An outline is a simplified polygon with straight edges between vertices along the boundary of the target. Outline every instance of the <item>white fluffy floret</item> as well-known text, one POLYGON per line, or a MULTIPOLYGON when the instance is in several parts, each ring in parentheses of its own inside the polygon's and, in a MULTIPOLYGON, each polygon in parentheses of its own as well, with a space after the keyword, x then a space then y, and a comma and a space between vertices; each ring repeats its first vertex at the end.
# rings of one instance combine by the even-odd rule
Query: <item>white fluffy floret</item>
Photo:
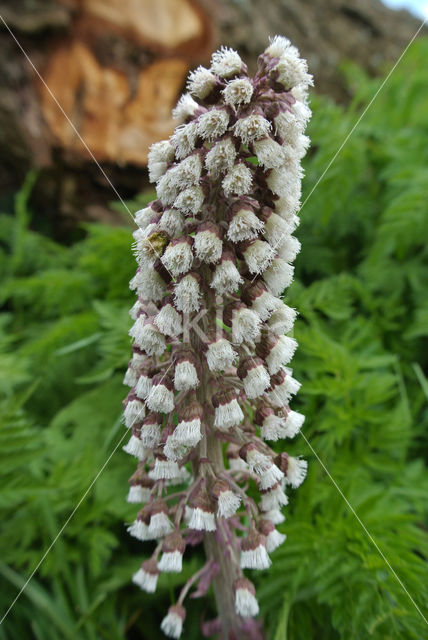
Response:
POLYGON ((265 546, 261 544, 254 549, 252 549, 245 551, 241 551, 240 566, 243 569, 254 569, 261 570, 269 568, 271 564, 271 561, 269 557, 265 546))
POLYGON ((251 305, 253 310, 257 313, 262 321, 266 321, 272 313, 282 305, 281 300, 274 296, 268 291, 264 291, 261 295, 257 297, 251 305))
MULTIPOLYGON (((164 296, 166 292, 166 284, 163 278, 159 275, 155 269, 147 268, 138 271, 130 283, 130 289, 136 289, 139 296, 147 301, 156 302, 160 301, 164 296)), ((154 305, 153 309, 157 309, 154 305)))
POLYGON ((160 230, 167 232, 170 237, 175 237, 181 233, 183 228, 184 222, 184 218, 183 213, 179 211, 171 208, 164 211, 159 221, 158 226, 160 230))
POLYGON ((240 161, 227 173, 222 182, 222 186, 225 194, 227 197, 234 195, 239 196, 248 194, 250 192, 252 184, 252 173, 250 169, 240 161))
POLYGON ((294 271, 294 267, 280 258, 275 258, 269 267, 263 272, 263 279, 274 296, 280 296, 286 287, 290 286, 293 279, 294 271))
POLYGON ((190 93, 198 98, 203 99, 212 91, 216 82, 215 75, 209 70, 201 66, 190 72, 187 87, 190 93))
POLYGON ((181 161, 175 168, 177 177, 176 181, 180 188, 197 185, 201 176, 202 164, 201 158, 198 153, 194 153, 181 161))
POLYGON ((287 198, 300 196, 302 173, 300 166, 296 164, 289 168, 283 167, 272 169, 266 180, 269 189, 275 194, 281 197, 287 198))
POLYGON ((238 354, 233 349, 230 343, 224 338, 220 338, 220 339, 210 344, 207 350, 206 357, 209 369, 212 371, 221 371, 229 368, 233 363, 238 354))
POLYGON ((243 380, 244 387, 246 395, 250 399, 256 398, 263 394, 263 393, 270 383, 270 377, 263 365, 261 365, 256 367, 250 368, 246 376, 243 380))
POLYGON ((150 497, 150 489, 143 487, 139 485, 132 485, 129 489, 126 499, 128 503, 138 504, 139 503, 144 503, 148 501, 150 497))
POLYGON ((238 53, 230 48, 222 47, 212 55, 211 62, 211 71, 215 74, 221 77, 226 78, 239 74, 243 68, 243 63, 238 53))
POLYGON ((271 509, 273 510, 267 510, 267 511, 263 513, 263 518, 269 520, 274 524, 280 524, 284 522, 285 521, 285 517, 280 510, 276 509, 271 509))
POLYGON ((283 148, 276 141, 269 137, 265 137, 253 143, 254 151, 257 157, 259 164, 265 169, 277 168, 283 164, 285 158, 285 154, 283 148))
POLYGON ((199 116, 197 123, 197 130, 199 135, 205 140, 212 140, 223 135, 227 129, 229 121, 229 116, 226 110, 214 108, 199 116))
POLYGON ((141 440, 144 446, 151 449, 155 448, 159 444, 161 435, 161 424, 152 423, 150 424, 144 424, 141 430, 140 435, 141 440))
POLYGON ((192 121, 187 124, 182 125, 176 128, 176 129, 170 140, 175 150, 177 158, 182 159, 191 153, 194 149, 197 136, 196 122, 192 121))
POLYGON ((161 412, 168 413, 172 411, 174 407, 174 396, 173 392, 168 389, 163 384, 153 385, 147 397, 147 405, 150 410, 154 412, 161 412))
POLYGON ((154 318, 154 322, 162 333, 168 336, 175 337, 181 334, 183 329, 182 324, 182 317, 171 304, 165 304, 154 318))
POLYGON ((253 94, 253 84, 248 78, 237 78, 227 83, 226 87, 223 91, 224 99, 227 104, 234 106, 241 104, 245 104, 249 103, 253 94))
POLYGON ((205 159, 205 165, 208 171, 215 176, 219 175, 233 168, 236 156, 236 152, 235 147, 232 141, 229 137, 220 140, 207 152, 205 159))
POLYGON ((281 366, 287 364, 292 358, 297 347, 297 342, 294 338, 287 336, 279 336, 277 342, 266 357, 266 361, 270 373, 273 374, 277 373, 281 366))
POLYGON ((285 241, 288 235, 294 228, 292 219, 285 219, 275 213, 271 213, 264 225, 264 234, 266 239, 276 248, 282 245, 285 241))
POLYGON ((238 242, 246 240, 254 239, 263 228, 264 224, 254 213, 252 210, 244 207, 244 208, 238 210, 233 216, 229 224, 227 235, 228 239, 234 242, 238 242))
POLYGON ((293 262, 295 258, 300 251, 301 247, 301 243, 296 237, 291 235, 286 235, 282 243, 278 249, 278 256, 283 260, 287 262, 293 262))
POLYGON ((145 449, 140 439, 133 435, 132 435, 128 443, 122 448, 124 452, 135 457, 139 460, 144 460, 146 455, 145 449))
MULTIPOLYGON (((260 502, 260 507, 261 511, 267 512, 279 509, 284 506, 288 505, 288 498, 281 486, 278 485, 270 490, 263 493, 262 498, 260 502)), ((276 524, 284 520, 280 520, 273 523, 276 524)))
POLYGON ((175 368, 174 377, 174 386, 177 390, 182 391, 187 391, 198 387, 199 383, 198 375, 194 364, 186 360, 177 363, 175 368))
POLYGON ((228 293, 231 294, 235 292, 243 281, 243 279, 233 261, 229 260, 222 260, 216 267, 210 286, 215 289, 220 296, 228 293))
POLYGON ((173 526, 169 518, 166 513, 161 512, 151 515, 150 521, 148 529, 148 533, 151 537, 156 539, 164 536, 168 534, 173 530, 173 526))
POLYGON ((194 248, 196 256, 202 261, 208 263, 217 263, 221 256, 223 245, 222 241, 212 230, 205 230, 203 231, 198 231, 195 236, 194 241, 194 248))
POLYGON ((152 386, 152 380, 148 375, 143 374, 139 376, 135 390, 136 395, 140 398, 145 399, 149 393, 152 386))
POLYGON ((183 625, 183 621, 181 617, 177 613, 173 612, 169 612, 166 617, 164 617, 161 623, 161 629, 166 636, 172 638, 176 639, 180 638, 182 631, 183 625))
POLYGON ((138 586, 144 591, 148 593, 155 593, 159 574, 154 574, 147 572, 141 568, 133 575, 132 582, 138 586))
POLYGON ((240 505, 241 501, 241 497, 230 490, 221 491, 218 499, 218 504, 217 515, 220 517, 229 518, 233 516, 236 512, 240 505))
POLYGON ((285 54, 292 46, 290 40, 284 36, 277 36, 279 35, 269 38, 270 43, 268 47, 266 48, 264 53, 268 55, 272 58, 278 58, 285 54))
POLYGON ((173 244, 168 245, 161 259, 162 262, 167 270, 175 277, 190 270, 193 260, 193 255, 191 247, 188 242, 178 242, 173 244))
POLYGON ((172 162, 174 158, 174 148, 169 141, 161 141, 151 145, 148 155, 149 182, 155 182, 164 174, 167 169, 168 163, 172 162))
POLYGON ((240 138, 243 144, 247 145, 255 141, 268 136, 271 127, 271 123, 261 115, 254 114, 238 120, 234 126, 235 135, 240 138))
POLYGON ((254 617, 258 615, 259 611, 259 607, 256 599, 254 595, 248 590, 244 588, 242 589, 240 588, 236 590, 235 597, 235 609, 237 614, 243 617, 254 617))
POLYGON ((191 529, 209 531, 216 531, 215 514, 212 512, 206 511, 198 507, 191 509, 190 520, 189 518, 188 527, 191 529))
MULTIPOLYGON (((180 475, 180 469, 176 461, 168 460, 161 460, 156 457, 154 467, 148 474, 150 478, 154 480, 169 479, 174 479, 180 475)), ((164 535, 170 532, 172 524, 170 528, 160 535, 164 535)))
POLYGON ((198 103, 195 101, 189 93, 187 93, 182 95, 172 112, 173 118, 179 120, 184 121, 188 118, 193 116, 195 112, 199 107, 198 103))
POLYGON ((232 325, 232 339, 234 344, 241 344, 244 340, 249 342, 257 340, 260 334, 260 327, 261 321, 259 316, 253 311, 249 309, 239 309, 233 314, 232 325))
POLYGON ((149 224, 151 220, 155 214, 154 210, 150 207, 147 207, 137 211, 135 215, 135 222, 141 229, 145 229, 149 224))
POLYGON ((286 474, 286 482, 294 488, 299 487, 303 482, 306 477, 307 473, 307 469, 308 465, 306 461, 302 459, 289 456, 288 461, 288 466, 286 474))
POLYGON ((244 415, 236 398, 233 400, 226 404, 218 406, 215 409, 214 426, 222 430, 226 430, 233 426, 238 425, 244 419, 244 415))
POLYGON ((285 424, 284 433, 286 437, 293 438, 300 430, 305 420, 305 416, 297 412, 290 410, 287 415, 285 419, 285 424))
POLYGON ((266 548, 269 553, 273 552, 276 549, 283 544, 286 539, 286 535, 282 534, 275 529, 269 533, 266 537, 266 548))
POLYGON ((253 273, 261 273, 265 270, 274 258, 275 254, 270 244, 260 239, 257 239, 249 245, 244 251, 244 258, 250 272, 253 273))
POLYGON ((145 415, 145 406, 141 401, 137 400, 128 401, 124 410, 124 420, 126 428, 131 428, 135 422, 144 419, 145 415))
POLYGON ((202 436, 201 431, 201 422, 199 418, 189 421, 180 421, 174 431, 174 438, 179 441, 188 446, 195 446, 200 440, 202 436))
POLYGON ((183 554, 178 550, 168 552, 164 552, 158 564, 158 568, 161 572, 170 573, 181 573, 182 569, 182 564, 183 554))
POLYGON ((187 313, 198 310, 200 307, 201 293, 199 284, 193 276, 189 274, 190 275, 185 276, 175 285, 174 294, 175 305, 178 310, 187 313))
POLYGON ((176 198, 174 202, 174 207, 175 207, 186 213, 191 213, 195 215, 199 212, 202 206, 204 199, 203 189, 199 186, 192 186, 180 192, 176 198))
POLYGON ((288 90, 299 85, 306 87, 313 84, 312 76, 308 72, 307 61, 298 57, 298 51, 294 48, 290 47, 281 57, 274 70, 278 73, 277 81, 288 90))
POLYGON ((134 324, 129 331, 129 335, 135 339, 135 343, 149 355, 152 356, 154 355, 159 356, 163 353, 166 347, 165 337, 154 324, 149 323, 145 323, 145 320, 143 316, 139 316, 134 324))

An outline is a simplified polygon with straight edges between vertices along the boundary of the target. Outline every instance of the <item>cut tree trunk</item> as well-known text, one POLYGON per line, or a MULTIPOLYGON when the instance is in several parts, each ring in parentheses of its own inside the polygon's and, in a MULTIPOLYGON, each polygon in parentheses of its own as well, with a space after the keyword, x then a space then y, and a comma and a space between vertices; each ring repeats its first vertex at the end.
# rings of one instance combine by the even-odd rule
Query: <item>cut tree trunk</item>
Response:
POLYGON ((0 13, 43 78, 39 78, 4 24, 0 20, 0 198, 8 197, 19 188, 28 170, 33 167, 40 170, 31 205, 45 226, 51 221, 54 230, 64 230, 83 220, 99 219, 112 222, 121 218, 109 211, 108 202, 119 199, 109 180, 123 199, 131 198, 148 185, 145 169, 149 144, 171 134, 174 126, 171 110, 184 86, 187 71, 196 64, 209 62, 209 53, 221 43, 238 49, 251 68, 270 36, 278 33, 286 35, 300 48, 316 78, 316 90, 343 101, 349 96, 337 67, 342 59, 353 59, 372 73, 379 71, 384 63, 397 58, 418 27, 418 21, 405 12, 395 12, 385 7, 377 0, 324 0, 314 3, 309 0, 241 0, 235 3, 228 0, 36 0, 0 0, 0 13))

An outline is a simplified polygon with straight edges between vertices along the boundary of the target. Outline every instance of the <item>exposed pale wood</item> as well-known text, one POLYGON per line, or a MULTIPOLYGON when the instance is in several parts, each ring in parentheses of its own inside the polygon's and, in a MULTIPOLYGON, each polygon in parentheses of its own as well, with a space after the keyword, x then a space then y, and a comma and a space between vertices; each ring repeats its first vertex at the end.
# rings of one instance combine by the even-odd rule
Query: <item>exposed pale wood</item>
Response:
MULTIPOLYGON (((45 81, 98 161, 108 161, 120 163, 146 164, 147 150, 151 143, 169 135, 174 125, 171 115, 171 109, 175 104, 187 70, 187 64, 182 59, 167 59, 158 61, 139 71, 133 91, 128 76, 123 72, 100 65, 86 44, 78 40, 57 48, 45 72, 45 81)), ((68 151, 86 155, 83 145, 45 88, 41 85, 41 106, 43 115, 55 139, 55 143, 68 151)))
POLYGON ((84 0, 83 5, 84 11, 119 27, 132 32, 146 42, 158 43, 169 49, 174 48, 187 41, 201 36, 202 27, 200 14, 189 0, 84 0))

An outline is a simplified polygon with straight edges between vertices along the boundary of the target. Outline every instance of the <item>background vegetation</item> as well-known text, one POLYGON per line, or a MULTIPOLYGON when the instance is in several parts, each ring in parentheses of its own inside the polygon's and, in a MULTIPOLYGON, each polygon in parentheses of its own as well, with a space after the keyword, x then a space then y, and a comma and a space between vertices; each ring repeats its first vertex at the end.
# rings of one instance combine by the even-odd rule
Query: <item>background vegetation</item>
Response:
MULTIPOLYGON (((269 571, 256 576, 267 635, 271 640, 426 638, 426 624, 317 459, 321 459, 421 610, 427 615, 428 573, 426 437, 428 383, 422 372, 427 356, 423 343, 428 327, 426 276, 428 193, 428 114, 426 100, 428 43, 422 40, 413 46, 302 210, 299 237, 304 248, 297 261, 297 277, 287 301, 300 311, 295 334, 301 346, 294 361, 296 374, 304 383, 297 404, 307 417, 304 434, 288 447, 290 453, 303 453, 310 462, 308 479, 291 499, 286 522, 279 527, 289 536, 269 571)), ((31 173, 16 200, 14 212, 4 211, 0 218, 1 315, 0 320, 0 446, 1 520, 0 609, 5 611, 122 437, 121 404, 125 391, 121 381, 130 352, 128 309, 133 301, 127 287, 134 268, 129 220, 120 228, 86 225, 84 238, 68 247, 36 232, 28 205, 33 177, 31 173)), ((187 575, 161 579, 157 596, 148 596, 129 583, 146 550, 126 534, 123 523, 132 520, 135 508, 125 502, 127 480, 135 464, 118 448, 0 629, 0 638, 83 639, 160 638, 159 622, 177 586, 187 575)), ((347 110, 319 97, 313 100, 314 117, 309 131, 314 144, 306 162, 305 195, 310 191, 380 83, 366 78, 357 67, 344 69, 356 98, 347 110)), ((199 615, 212 616, 211 604, 195 600, 186 622, 185 639, 199 638, 199 615)), ((198 550, 188 555, 191 566, 199 564, 198 550)))

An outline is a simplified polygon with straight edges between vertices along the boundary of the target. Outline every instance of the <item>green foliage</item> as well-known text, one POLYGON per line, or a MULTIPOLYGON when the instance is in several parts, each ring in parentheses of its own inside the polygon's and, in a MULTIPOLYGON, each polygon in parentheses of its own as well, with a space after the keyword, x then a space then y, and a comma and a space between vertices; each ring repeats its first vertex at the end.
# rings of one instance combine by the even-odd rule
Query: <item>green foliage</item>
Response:
MULTIPOLYGON (((275 554, 270 571, 255 576, 268 638, 275 640, 401 639, 426 637, 426 625, 408 595, 425 614, 428 599, 427 474, 423 461, 427 453, 426 429, 428 384, 423 373, 426 357, 423 347, 428 325, 428 309, 425 296, 428 163, 426 98, 428 42, 420 40, 409 51, 300 212, 302 221, 298 234, 304 248, 297 261, 297 278, 286 300, 301 313, 295 331, 300 347, 293 364, 303 387, 295 406, 307 415, 302 437, 286 445, 291 454, 303 454, 310 461, 307 482, 291 497, 287 520, 280 528, 289 538, 275 554)), ((134 300, 126 287, 134 269, 130 229, 88 225, 85 239, 67 248, 31 231, 27 200, 34 178, 31 174, 17 198, 15 215, 0 215, 1 320, 0 325, 0 467, 2 522, 0 538, 2 548, 0 606, 5 612, 34 569, 38 570, 0 629, 0 639, 31 637, 46 640, 68 639, 160 638, 159 622, 174 590, 187 576, 162 577, 157 597, 144 595, 128 583, 145 551, 125 533, 123 523, 132 519, 135 509, 125 502, 127 480, 135 465, 121 450, 121 401, 125 393, 121 382, 130 351, 128 309, 134 300), (39 568, 38 563, 64 524, 68 523, 39 568)), ((313 100, 314 117, 309 131, 314 145, 306 161, 305 200, 379 85, 349 64, 345 69, 356 98, 347 110, 319 97, 313 100)), ((199 638, 199 606, 196 601, 186 623, 186 639, 199 638)), ((189 553, 187 573, 198 564, 198 552, 189 553)))

